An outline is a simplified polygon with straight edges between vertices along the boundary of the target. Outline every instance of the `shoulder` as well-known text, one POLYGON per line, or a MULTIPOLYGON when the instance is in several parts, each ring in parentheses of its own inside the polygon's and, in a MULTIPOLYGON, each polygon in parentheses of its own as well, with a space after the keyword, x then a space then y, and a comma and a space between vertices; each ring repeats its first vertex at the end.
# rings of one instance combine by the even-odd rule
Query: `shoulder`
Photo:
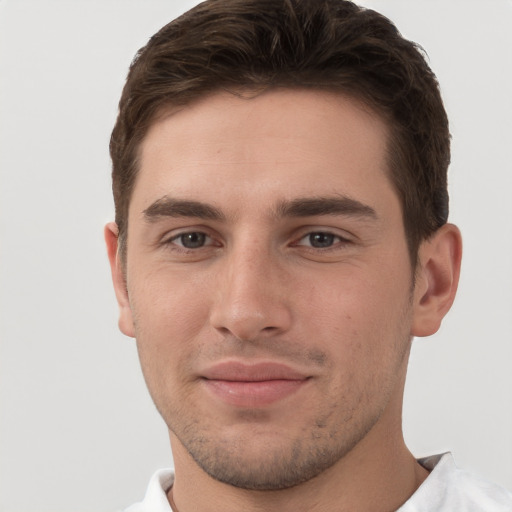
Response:
POLYGON ((167 493, 174 481, 174 473, 172 469, 162 469, 154 473, 150 481, 143 501, 134 504, 124 510, 123 512, 171 512, 171 509, 167 499, 167 493))
POLYGON ((422 465, 431 471, 429 476, 411 498, 400 508, 398 512, 446 512, 450 511, 465 512, 512 512, 512 493, 497 485, 479 478, 466 471, 457 468, 451 454, 447 453, 418 460, 422 465))

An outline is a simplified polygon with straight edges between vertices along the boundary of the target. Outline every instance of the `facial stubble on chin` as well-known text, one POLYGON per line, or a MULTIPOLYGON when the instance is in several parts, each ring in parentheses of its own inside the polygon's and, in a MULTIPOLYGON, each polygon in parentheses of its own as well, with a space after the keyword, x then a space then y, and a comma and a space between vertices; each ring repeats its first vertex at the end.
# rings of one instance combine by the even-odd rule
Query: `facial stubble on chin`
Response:
MULTIPOLYGON (((366 429, 351 429, 353 436, 334 448, 329 446, 323 441, 337 434, 327 431, 321 417, 310 430, 291 442, 288 447, 282 446, 271 453, 265 453, 265 457, 260 458, 256 455, 248 461, 244 449, 251 439, 218 443, 202 436, 192 436, 185 443, 177 436, 197 465, 212 478, 223 483, 246 490, 267 491, 291 488, 312 479, 322 473, 341 459, 364 437, 374 424, 370 424, 366 429)), ((264 445, 259 448, 265 452, 269 448, 264 445)), ((286 439, 285 431, 282 438, 286 439)))

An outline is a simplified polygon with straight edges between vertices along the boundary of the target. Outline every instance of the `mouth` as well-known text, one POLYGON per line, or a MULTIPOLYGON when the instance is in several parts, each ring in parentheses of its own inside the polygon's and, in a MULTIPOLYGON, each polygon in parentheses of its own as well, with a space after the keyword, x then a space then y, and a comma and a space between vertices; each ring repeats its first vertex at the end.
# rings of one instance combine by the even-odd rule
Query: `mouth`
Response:
POLYGON ((265 362, 254 364, 249 364, 233 361, 227 361, 206 369, 201 375, 202 381, 207 390, 218 399, 231 406, 252 408, 266 406, 285 399, 299 390, 309 381, 310 377, 286 365, 272 362, 265 362))

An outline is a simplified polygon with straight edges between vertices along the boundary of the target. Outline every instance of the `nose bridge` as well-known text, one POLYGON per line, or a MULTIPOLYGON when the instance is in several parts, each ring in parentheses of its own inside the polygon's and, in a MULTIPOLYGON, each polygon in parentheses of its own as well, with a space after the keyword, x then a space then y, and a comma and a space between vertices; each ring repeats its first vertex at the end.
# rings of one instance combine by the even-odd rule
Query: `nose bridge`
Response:
POLYGON ((288 328, 291 319, 291 315, 286 300, 286 292, 283 280, 283 271, 278 256, 272 249, 271 244, 262 242, 255 237, 249 237, 234 243, 223 259, 222 266, 220 270, 218 291, 215 303, 212 308, 211 320, 214 327, 224 332, 229 332, 238 339, 245 340, 252 340, 261 336, 284 331, 288 328))

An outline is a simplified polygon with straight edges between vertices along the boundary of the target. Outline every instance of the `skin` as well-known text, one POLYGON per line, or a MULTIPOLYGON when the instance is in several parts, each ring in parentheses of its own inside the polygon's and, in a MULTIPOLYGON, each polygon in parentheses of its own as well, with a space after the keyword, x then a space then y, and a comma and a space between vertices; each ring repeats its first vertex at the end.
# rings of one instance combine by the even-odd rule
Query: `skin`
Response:
POLYGON ((386 172, 387 126, 379 117, 353 99, 332 93, 282 89, 246 99, 219 92, 178 111, 166 114, 153 124, 141 146, 140 168, 129 210, 127 255, 125 263, 119 261, 116 224, 108 224, 105 234, 120 311, 120 328, 126 335, 136 337, 142 368, 153 399, 169 429, 176 470, 173 498, 180 512, 198 510, 391 511, 406 501, 427 475, 407 450, 401 432, 401 408, 411 337, 434 334, 455 297, 462 246, 457 228, 448 224, 421 245, 414 281, 404 232, 400 202, 386 172), (234 383, 221 372, 235 363, 242 364, 240 382, 234 383), (265 374, 274 363, 285 369, 285 379, 265 374), (244 374, 262 366, 258 379, 244 374))

